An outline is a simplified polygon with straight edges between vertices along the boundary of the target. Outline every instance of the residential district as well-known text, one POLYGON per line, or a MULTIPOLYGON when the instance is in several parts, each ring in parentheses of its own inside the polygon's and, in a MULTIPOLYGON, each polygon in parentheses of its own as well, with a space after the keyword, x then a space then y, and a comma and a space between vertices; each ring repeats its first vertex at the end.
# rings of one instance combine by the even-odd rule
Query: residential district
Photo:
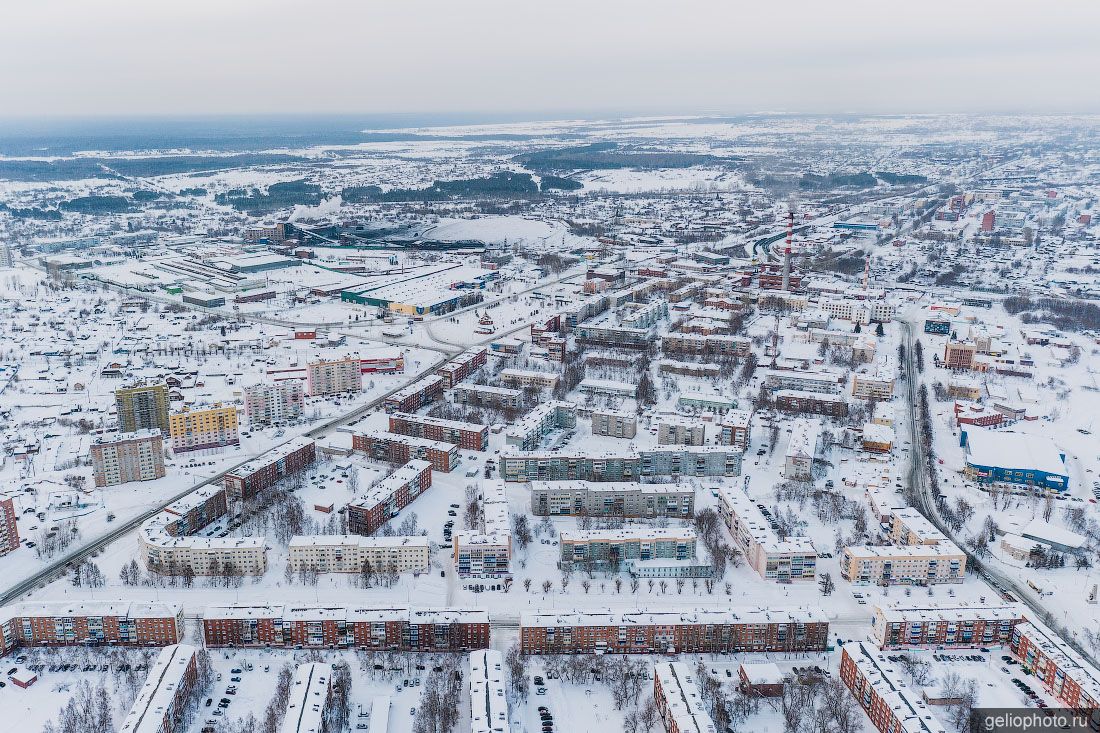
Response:
POLYGON ((1100 351, 1100 228, 1096 120, 929 117, 837 120, 762 116, 741 120, 518 124, 408 132, 391 141, 310 147, 255 159, 240 150, 212 171, 203 158, 130 150, 57 157, 49 174, 10 158, 0 164, 0 677, 0 733, 343 733, 870 731, 913 733, 965 730, 975 708, 1068 709, 1085 718, 1099 709, 1100 391, 1094 359, 1100 351), (83 165, 104 155, 103 173, 83 165))

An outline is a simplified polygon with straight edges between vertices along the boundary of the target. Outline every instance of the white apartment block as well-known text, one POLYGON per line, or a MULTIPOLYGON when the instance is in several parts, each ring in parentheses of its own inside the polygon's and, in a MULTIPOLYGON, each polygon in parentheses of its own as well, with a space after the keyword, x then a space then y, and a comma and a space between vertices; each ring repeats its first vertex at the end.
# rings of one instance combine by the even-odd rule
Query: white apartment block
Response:
POLYGON ((343 359, 327 361, 323 360, 307 364, 307 389, 310 396, 323 396, 357 392, 362 392, 362 366, 361 359, 357 356, 350 356, 343 359))
POLYGON ((740 488, 722 488, 719 495, 719 513, 736 544, 742 551, 749 565, 762 577, 780 582, 789 582, 795 580, 813 580, 816 576, 817 553, 810 538, 792 537, 781 540, 762 510, 740 488))
POLYGON ((894 306, 885 300, 830 299, 821 303, 819 307, 832 318, 846 320, 865 325, 875 322, 889 323, 893 318, 895 311, 894 306))
POLYGON ((312 570, 318 572, 362 573, 368 564, 373 572, 417 573, 427 571, 429 564, 429 539, 425 536, 398 536, 317 535, 313 536, 295 536, 290 540, 288 564, 293 572, 312 570))
POLYGON ((301 380, 291 379, 269 384, 257 384, 244 388, 244 406, 250 425, 254 427, 268 426, 278 423, 287 423, 295 421, 301 417, 303 411, 305 390, 301 380))

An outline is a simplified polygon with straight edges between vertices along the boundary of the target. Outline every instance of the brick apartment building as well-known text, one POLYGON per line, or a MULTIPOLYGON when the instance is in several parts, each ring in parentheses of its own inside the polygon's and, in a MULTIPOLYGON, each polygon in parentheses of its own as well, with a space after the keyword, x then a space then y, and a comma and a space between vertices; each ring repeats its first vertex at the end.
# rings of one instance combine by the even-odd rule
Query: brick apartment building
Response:
POLYGON ((462 449, 478 451, 487 451, 489 430, 487 426, 471 423, 399 412, 394 412, 389 415, 389 431, 396 434, 455 444, 462 449))
POLYGON ((352 445, 354 450, 364 452, 376 460, 397 463, 407 462, 415 459, 428 461, 434 470, 446 473, 454 469, 460 461, 458 446, 452 443, 382 432, 369 432, 353 434, 352 445))
POLYGON ((407 607, 293 606, 272 605, 268 606, 226 605, 209 607, 204 610, 202 624, 205 643, 209 647, 352 648, 409 652, 460 652, 488 648, 490 631, 487 611, 462 609, 411 609, 407 607))
POLYGON ((350 534, 371 535, 382 525, 429 488, 432 482, 432 464, 423 460, 410 460, 361 496, 352 500, 347 507, 348 530, 350 534))
POLYGON ((444 378, 436 374, 427 376, 397 391, 384 400, 383 407, 387 413, 398 412, 412 413, 443 395, 444 387, 444 378))
POLYGON ((852 642, 843 646, 840 667, 840 679, 851 692, 856 701, 863 709, 874 726, 882 733, 947 733, 946 727, 937 719, 932 710, 915 689, 910 687, 900 665, 890 661, 886 656, 863 642, 852 642))
POLYGON ((799 652, 824 651, 828 640, 828 622, 822 613, 811 609, 763 609, 734 607, 726 609, 670 609, 659 611, 596 612, 568 611, 529 612, 521 614, 520 628, 521 650, 527 654, 582 653, 629 653, 652 654, 695 653, 799 652))
POLYGON ((297 472, 316 461, 316 442, 301 435, 273 449, 227 474, 224 479, 224 485, 229 499, 240 500, 252 497, 286 477, 297 472))
POLYGON ((145 683, 139 692, 129 713, 117 733, 172 733, 184 727, 188 705, 195 691, 195 685, 198 675, 198 648, 183 644, 174 644, 165 647, 150 667, 145 683))

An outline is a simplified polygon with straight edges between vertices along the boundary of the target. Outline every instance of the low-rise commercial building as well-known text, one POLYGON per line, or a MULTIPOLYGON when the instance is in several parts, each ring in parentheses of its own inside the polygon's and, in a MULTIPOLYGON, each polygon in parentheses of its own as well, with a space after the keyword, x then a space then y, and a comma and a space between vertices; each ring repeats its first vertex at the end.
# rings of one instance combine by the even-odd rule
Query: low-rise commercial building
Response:
POLYGON ((1063 492, 1069 490, 1069 479, 1065 454, 1047 436, 1018 433, 1010 431, 993 431, 982 429, 961 430, 961 443, 966 453, 966 463, 964 472, 971 480, 987 484, 1006 484, 1027 487, 1032 490, 1063 492))
POLYGON ((331 572, 368 574, 393 573, 418 573, 427 571, 429 566, 429 539, 425 536, 381 536, 375 537, 356 535, 301 535, 292 537, 289 543, 288 565, 293 572, 309 571, 326 573, 331 572))
POLYGON ((90 447, 90 454, 93 470, 94 483, 98 487, 111 486, 136 481, 154 480, 165 476, 163 440, 159 429, 148 429, 129 433, 95 438, 90 447))
POLYGON ((828 622, 821 611, 811 609, 767 608, 694 608, 686 607, 647 611, 578 611, 556 610, 524 612, 520 618, 520 649, 525 654, 592 653, 622 654, 626 653, 649 654, 707 653, 719 654, 765 652, 823 652, 828 642, 828 622))
POLYGON ((719 492, 719 513, 736 544, 742 551, 748 563, 761 577, 782 582, 790 582, 796 580, 812 580, 816 577, 817 553, 810 539, 803 537, 780 538, 760 509, 740 488, 724 487, 719 492))

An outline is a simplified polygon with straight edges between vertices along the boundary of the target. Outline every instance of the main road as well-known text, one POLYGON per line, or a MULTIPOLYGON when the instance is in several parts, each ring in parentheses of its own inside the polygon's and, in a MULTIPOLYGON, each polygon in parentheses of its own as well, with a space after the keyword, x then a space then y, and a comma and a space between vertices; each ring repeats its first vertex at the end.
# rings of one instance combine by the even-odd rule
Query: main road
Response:
MULTIPOLYGON (((909 482, 916 489, 917 509, 942 532, 966 553, 969 566, 994 589, 1003 593, 1007 591, 1024 604, 1042 621, 1049 617, 1049 610, 1044 607, 1031 589, 975 555, 946 525, 939 516, 936 507, 937 502, 931 491, 926 468, 928 461, 930 446, 925 445, 921 435, 918 404, 919 390, 919 375, 916 369, 914 351, 913 324, 911 320, 898 318, 903 330, 906 350, 904 365, 904 376, 906 388, 912 449, 910 453, 909 482)), ((1095 666, 1099 666, 1094 658, 1074 640, 1061 636, 1064 640, 1085 657, 1095 666)))

